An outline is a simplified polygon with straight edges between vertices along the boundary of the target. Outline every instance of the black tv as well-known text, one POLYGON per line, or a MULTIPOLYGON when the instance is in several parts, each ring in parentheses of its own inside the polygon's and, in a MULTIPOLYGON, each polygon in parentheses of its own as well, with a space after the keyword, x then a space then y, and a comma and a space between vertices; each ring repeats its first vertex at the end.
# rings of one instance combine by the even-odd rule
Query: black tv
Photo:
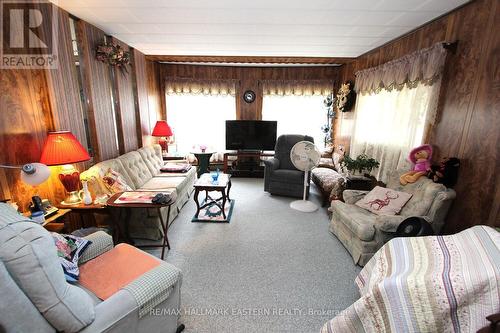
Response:
POLYGON ((277 121, 264 121, 242 120, 228 120, 226 123, 226 150, 251 150, 255 151, 266 150, 274 150, 276 142, 277 125, 277 121))

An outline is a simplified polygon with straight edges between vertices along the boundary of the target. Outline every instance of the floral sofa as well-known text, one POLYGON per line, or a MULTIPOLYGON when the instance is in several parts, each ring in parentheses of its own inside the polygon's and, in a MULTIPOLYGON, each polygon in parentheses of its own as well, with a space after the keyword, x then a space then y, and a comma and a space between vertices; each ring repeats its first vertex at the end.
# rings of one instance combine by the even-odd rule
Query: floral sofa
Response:
POLYGON ((380 247, 394 236, 399 224, 408 217, 421 217, 431 224, 435 232, 439 234, 450 206, 456 195, 454 190, 448 189, 443 185, 435 183, 426 177, 422 177, 415 183, 402 186, 399 181, 400 175, 406 171, 397 170, 390 173, 386 188, 413 194, 411 198, 403 207, 398 215, 377 215, 354 204, 366 195, 369 191, 345 190, 343 194, 344 202, 337 200, 332 201, 329 210, 332 214, 329 230, 339 239, 350 253, 357 265, 364 266, 380 247))
MULTIPOLYGON (((81 179, 89 181, 89 187, 94 196, 107 194, 108 196, 112 194, 102 181, 102 175, 107 172, 110 168, 119 173, 128 186, 133 190, 144 191, 149 191, 176 192, 176 201, 171 208, 169 223, 173 221, 183 206, 189 199, 193 190, 193 185, 196 179, 196 171, 194 167, 185 173, 161 173, 160 168, 164 165, 162 157, 160 144, 141 148, 136 151, 129 152, 114 159, 107 160, 96 164, 81 174, 81 179)), ((155 240, 161 237, 160 221, 156 209, 152 210, 142 209, 133 209, 129 231, 131 237, 136 238, 151 239, 155 240)), ((167 217, 166 215, 168 210, 161 208, 165 222, 167 217)))

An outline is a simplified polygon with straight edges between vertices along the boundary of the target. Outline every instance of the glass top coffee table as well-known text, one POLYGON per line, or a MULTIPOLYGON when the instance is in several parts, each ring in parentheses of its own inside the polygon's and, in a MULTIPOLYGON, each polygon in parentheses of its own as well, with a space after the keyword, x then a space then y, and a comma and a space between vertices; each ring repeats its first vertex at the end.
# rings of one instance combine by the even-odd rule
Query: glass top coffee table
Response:
POLYGON ((226 201, 230 202, 231 200, 229 194, 231 187, 231 175, 222 173, 219 173, 217 181, 214 181, 211 173, 203 173, 200 177, 194 184, 195 191, 194 198, 197 208, 195 216, 197 219, 200 212, 200 210, 210 205, 216 205, 221 211, 224 219, 226 219, 225 208, 226 201), (200 206, 198 196, 201 191, 205 191, 206 198, 204 204, 200 206), (213 192, 211 191, 216 191, 221 193, 221 197, 215 199, 210 196, 208 192, 213 192))

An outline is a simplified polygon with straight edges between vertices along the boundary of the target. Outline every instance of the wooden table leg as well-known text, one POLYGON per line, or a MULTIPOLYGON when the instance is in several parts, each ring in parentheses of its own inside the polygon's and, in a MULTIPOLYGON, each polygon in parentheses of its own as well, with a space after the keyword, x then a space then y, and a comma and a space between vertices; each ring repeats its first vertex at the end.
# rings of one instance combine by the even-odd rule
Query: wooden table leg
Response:
POLYGON ((199 189, 195 187, 194 201, 195 201, 197 208, 197 210, 195 216, 197 219, 200 211, 200 206, 198 198, 199 192, 200 192, 199 189))
POLYGON ((158 213, 162 227, 164 235, 163 239, 162 248, 161 259, 164 260, 165 246, 170 250, 170 247, 167 234, 170 215, 171 206, 169 205, 168 207, 166 224, 165 223, 161 212, 161 208, 158 208, 158 213))
POLYGON ((230 178, 228 182, 227 197, 228 201, 230 202, 231 200, 229 195, 231 187, 232 185, 231 180, 230 178))
POLYGON ((223 189, 221 190, 222 196, 222 209, 221 207, 223 218, 226 219, 225 209, 226 197, 226 193, 225 189, 223 189))

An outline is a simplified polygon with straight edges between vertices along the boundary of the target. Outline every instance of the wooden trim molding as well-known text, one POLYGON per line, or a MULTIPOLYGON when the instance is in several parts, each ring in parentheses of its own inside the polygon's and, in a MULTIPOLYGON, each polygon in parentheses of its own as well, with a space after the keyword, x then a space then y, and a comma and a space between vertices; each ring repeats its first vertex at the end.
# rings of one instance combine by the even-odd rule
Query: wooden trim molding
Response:
POLYGON ((341 57, 283 57, 261 56, 206 56, 198 55, 200 56, 178 55, 146 55, 146 59, 152 61, 174 63, 217 63, 250 64, 293 64, 316 65, 341 65, 352 62, 356 59, 355 58, 341 57))

